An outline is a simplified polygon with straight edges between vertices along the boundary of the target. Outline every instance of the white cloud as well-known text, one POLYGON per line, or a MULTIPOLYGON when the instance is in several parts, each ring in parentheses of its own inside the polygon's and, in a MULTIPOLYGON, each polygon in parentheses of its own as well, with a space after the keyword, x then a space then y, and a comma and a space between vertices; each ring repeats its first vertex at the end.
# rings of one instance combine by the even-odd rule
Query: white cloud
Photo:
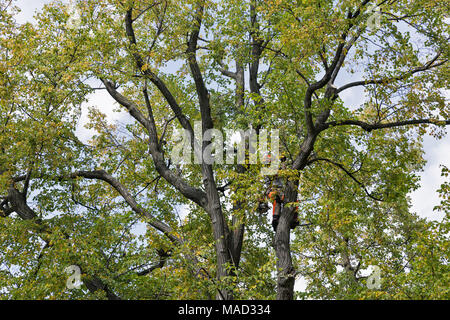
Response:
POLYGON ((88 121, 88 107, 95 107, 105 114, 109 123, 114 123, 117 121, 124 123, 128 123, 131 121, 131 117, 127 113, 123 111, 119 112, 113 111, 118 109, 117 103, 115 101, 107 92, 106 90, 97 90, 88 96, 88 102, 82 105, 82 112, 81 116, 76 132, 77 137, 82 141, 86 143, 90 139, 95 132, 93 130, 89 130, 84 127, 88 121))
POLYGON ((440 200, 437 191, 444 180, 441 174, 440 165, 445 165, 450 167, 450 136, 448 133, 445 138, 438 140, 430 136, 426 136, 424 140, 425 158, 427 161, 424 172, 420 173, 421 178, 420 187, 417 191, 411 193, 413 207, 411 208, 421 216, 429 219, 440 220, 444 217, 444 213, 433 212, 433 207, 439 204, 440 200))
POLYGON ((40 10, 44 5, 51 2, 51 0, 19 0, 15 2, 15 5, 21 9, 21 12, 16 16, 16 20, 18 23, 33 22, 34 22, 34 20, 33 16, 35 15, 36 11, 40 10))

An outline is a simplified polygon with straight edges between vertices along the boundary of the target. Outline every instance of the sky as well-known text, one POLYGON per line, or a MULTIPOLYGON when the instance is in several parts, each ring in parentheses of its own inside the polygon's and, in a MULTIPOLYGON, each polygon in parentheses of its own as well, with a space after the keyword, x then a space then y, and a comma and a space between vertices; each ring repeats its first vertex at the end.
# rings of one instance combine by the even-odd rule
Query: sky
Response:
MULTIPOLYGON (((444 213, 439 213, 433 212, 433 207, 440 203, 438 195, 436 191, 444 181, 441 175, 440 165, 445 165, 450 168, 450 133, 442 139, 438 140, 430 136, 425 136, 424 141, 425 158, 427 162, 423 172, 419 173, 421 179, 420 183, 421 187, 410 194, 412 202, 412 210, 417 213, 422 217, 440 221, 444 217, 444 213)), ((89 96, 89 101, 85 106, 96 106, 107 115, 109 120, 112 121, 123 119, 123 114, 111 112, 116 108, 113 100, 105 90, 101 90, 89 96)), ((16 5, 22 10, 16 18, 18 23, 23 23, 28 21, 32 22, 34 13, 41 8, 46 3, 52 2, 50 0, 17 0, 16 5)), ((340 96, 347 105, 357 105, 361 103, 363 97, 360 90, 345 90, 340 96)), ((84 141, 88 140, 93 132, 82 127, 87 119, 86 107, 83 111, 81 121, 77 132, 79 137, 84 141)), ((297 290, 304 288, 304 282, 300 281, 296 286, 297 290)))

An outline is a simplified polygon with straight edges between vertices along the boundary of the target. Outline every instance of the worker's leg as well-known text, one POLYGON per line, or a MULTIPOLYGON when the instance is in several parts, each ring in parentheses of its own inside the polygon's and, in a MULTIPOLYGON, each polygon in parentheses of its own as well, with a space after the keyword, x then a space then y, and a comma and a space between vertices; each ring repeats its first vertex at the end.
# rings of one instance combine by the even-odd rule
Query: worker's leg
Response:
POLYGON ((273 216, 272 225, 275 232, 277 227, 278 224, 281 211, 281 205, 280 201, 277 201, 277 198, 274 202, 273 200, 273 216))

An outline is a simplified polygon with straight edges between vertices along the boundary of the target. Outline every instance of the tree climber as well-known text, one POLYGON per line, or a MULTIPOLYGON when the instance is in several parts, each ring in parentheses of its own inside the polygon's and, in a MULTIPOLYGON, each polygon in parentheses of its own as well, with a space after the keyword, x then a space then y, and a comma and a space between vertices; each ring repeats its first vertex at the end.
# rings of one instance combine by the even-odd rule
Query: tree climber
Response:
MULTIPOLYGON (((272 177, 266 176, 265 179, 266 190, 265 193, 265 197, 272 202, 272 224, 274 231, 276 231, 281 213, 284 205, 284 201, 285 197, 283 191, 284 183, 282 178, 277 174, 272 177)), ((296 206, 295 209, 293 221, 291 223, 290 228, 293 229, 299 225, 298 216, 298 206, 296 206)), ((258 208, 259 212, 262 213, 267 212, 268 206, 265 200, 260 200, 258 208)), ((281 162, 281 170, 286 169, 286 157, 283 153, 280 158, 281 162)), ((271 159, 271 155, 267 154, 265 161, 266 163, 270 163, 271 159)))

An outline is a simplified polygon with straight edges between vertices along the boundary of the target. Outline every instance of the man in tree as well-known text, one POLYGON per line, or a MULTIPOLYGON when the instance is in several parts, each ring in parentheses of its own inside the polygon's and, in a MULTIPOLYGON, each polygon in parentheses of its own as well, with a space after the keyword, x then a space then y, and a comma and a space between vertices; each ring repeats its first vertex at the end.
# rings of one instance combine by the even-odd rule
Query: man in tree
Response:
MULTIPOLYGON (((277 173, 274 177, 266 176, 265 179, 265 186, 266 190, 265 192, 267 199, 272 202, 272 226, 275 232, 277 228, 278 223, 284 202, 284 197, 283 190, 285 183, 282 177, 277 173)), ((296 208, 295 214, 290 228, 293 229, 299 225, 297 207, 296 208)), ((281 154, 280 158, 281 166, 281 170, 285 170, 287 167, 286 162, 287 158, 285 154, 281 154)), ((261 214, 267 211, 267 206, 263 200, 259 204, 259 210, 261 214)), ((271 155, 267 154, 265 163, 269 164, 271 160, 271 155)))

